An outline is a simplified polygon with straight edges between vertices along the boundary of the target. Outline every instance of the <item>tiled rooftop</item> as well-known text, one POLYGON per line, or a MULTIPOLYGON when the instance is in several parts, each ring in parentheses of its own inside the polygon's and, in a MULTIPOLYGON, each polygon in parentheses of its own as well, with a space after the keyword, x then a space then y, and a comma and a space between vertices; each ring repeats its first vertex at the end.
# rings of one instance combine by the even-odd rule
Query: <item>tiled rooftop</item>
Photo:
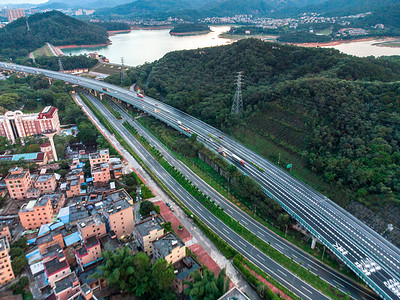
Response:
POLYGON ((53 174, 42 174, 41 176, 40 174, 36 181, 37 182, 44 182, 49 180, 56 175, 53 174))
POLYGON ((76 286, 77 285, 79 284, 78 279, 75 273, 73 271, 71 274, 67 276, 56 282, 55 283, 55 290, 56 294, 58 294, 65 290, 74 286, 74 282, 76 286))

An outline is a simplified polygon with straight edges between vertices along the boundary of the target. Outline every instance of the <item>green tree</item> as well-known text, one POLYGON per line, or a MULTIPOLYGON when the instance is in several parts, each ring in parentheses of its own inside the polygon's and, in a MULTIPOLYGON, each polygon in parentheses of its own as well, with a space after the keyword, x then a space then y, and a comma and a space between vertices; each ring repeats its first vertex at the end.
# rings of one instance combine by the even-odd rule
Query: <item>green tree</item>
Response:
POLYGON ((154 265, 152 267, 152 272, 153 286, 154 286, 162 293, 166 290, 171 289, 174 278, 175 280, 174 268, 170 262, 169 265, 165 259, 158 259, 154 265))
POLYGON ((23 255, 21 256, 19 256, 13 259, 11 265, 12 263, 12 268, 14 272, 14 274, 20 274, 22 270, 27 263, 28 262, 25 256, 23 255))
POLYGON ((155 211, 155 205, 150 201, 142 201, 140 204, 140 214, 144 216, 148 215, 152 212, 150 211, 155 211))
POLYGON ((226 270, 224 269, 221 270, 217 278, 215 277, 214 272, 210 271, 206 266, 203 266, 203 274, 197 270, 192 273, 191 276, 194 282, 190 281, 184 283, 188 285, 188 287, 185 291, 185 294, 190 296, 193 300, 208 299, 217 299, 228 291, 229 287, 230 280, 226 276, 226 270))

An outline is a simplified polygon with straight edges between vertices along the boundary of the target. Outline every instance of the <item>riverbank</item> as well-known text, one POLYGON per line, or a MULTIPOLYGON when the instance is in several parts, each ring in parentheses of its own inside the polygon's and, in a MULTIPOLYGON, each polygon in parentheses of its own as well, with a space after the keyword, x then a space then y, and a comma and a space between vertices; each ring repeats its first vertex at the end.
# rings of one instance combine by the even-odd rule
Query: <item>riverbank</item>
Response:
POLYGON ((132 28, 124 30, 123 30, 107 31, 107 32, 109 36, 113 36, 120 33, 128 33, 132 31, 132 28))
POLYGON ((77 48, 89 48, 104 47, 108 46, 112 44, 111 42, 102 44, 86 45, 70 45, 56 46, 60 49, 64 49, 77 48))
POLYGON ((323 43, 288 43, 286 44, 290 44, 303 47, 331 47, 346 44, 361 42, 377 41, 377 43, 373 45, 377 45, 381 43, 393 41, 398 39, 398 37, 369 37, 367 38, 352 39, 344 40, 339 40, 323 43))
POLYGON ((185 36, 200 35, 207 34, 213 31, 211 30, 205 30, 207 31, 202 31, 186 32, 177 33, 175 32, 171 32, 168 34, 175 36, 185 36))

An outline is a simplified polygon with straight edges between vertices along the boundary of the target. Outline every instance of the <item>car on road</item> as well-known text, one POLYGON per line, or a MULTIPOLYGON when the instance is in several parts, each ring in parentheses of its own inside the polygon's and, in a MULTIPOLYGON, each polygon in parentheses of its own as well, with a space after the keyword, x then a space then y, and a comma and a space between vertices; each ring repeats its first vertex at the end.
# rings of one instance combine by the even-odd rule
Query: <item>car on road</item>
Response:
POLYGON ((165 203, 168 208, 170 208, 170 204, 167 202, 165 203))

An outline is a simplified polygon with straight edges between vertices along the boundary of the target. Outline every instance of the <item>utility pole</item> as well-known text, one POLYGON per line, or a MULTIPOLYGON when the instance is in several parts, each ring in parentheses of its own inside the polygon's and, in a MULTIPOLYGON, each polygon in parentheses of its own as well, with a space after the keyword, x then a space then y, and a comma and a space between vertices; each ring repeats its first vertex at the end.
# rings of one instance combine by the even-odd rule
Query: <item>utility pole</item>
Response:
POLYGON ((278 161, 278 165, 279 167, 281 157, 281 153, 279 153, 278 161))
POLYGON ((234 95, 231 111, 231 113, 236 115, 239 116, 243 113, 243 101, 242 97, 241 86, 243 81, 243 77, 242 72, 238 72, 236 83, 236 91, 234 95))
POLYGON ((126 77, 124 62, 124 59, 125 58, 121 57, 121 84, 122 86, 125 81, 126 77))
POLYGON ((64 70, 63 66, 60 55, 58 58, 59 68, 59 72, 63 72, 64 70))

